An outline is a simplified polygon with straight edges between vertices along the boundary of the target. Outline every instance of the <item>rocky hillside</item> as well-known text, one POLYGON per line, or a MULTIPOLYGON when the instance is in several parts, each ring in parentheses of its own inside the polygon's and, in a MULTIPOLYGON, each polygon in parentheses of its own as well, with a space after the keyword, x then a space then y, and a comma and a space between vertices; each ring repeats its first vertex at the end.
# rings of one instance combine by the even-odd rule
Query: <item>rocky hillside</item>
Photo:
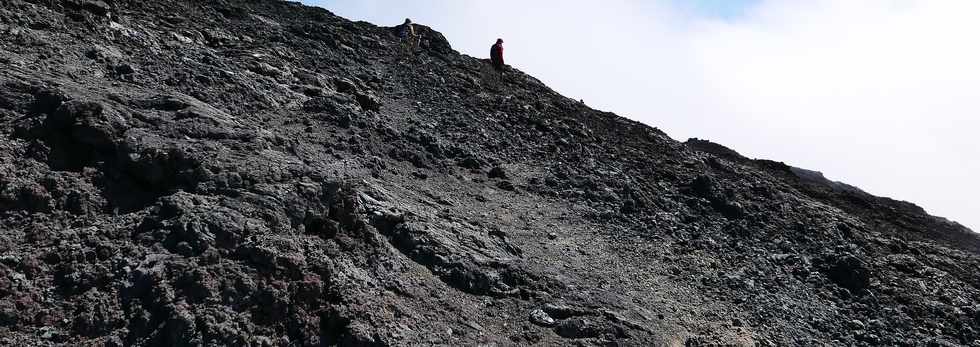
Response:
POLYGON ((500 77, 490 73, 485 61, 457 54, 440 34, 421 26, 425 39, 417 57, 401 57, 394 29, 345 20, 324 10, 287 2, 250 0, 3 0, 0 9, 0 309, 0 345, 128 346, 133 345, 376 346, 393 345, 980 345, 980 238, 960 225, 928 215, 912 204, 884 199, 777 162, 747 159, 720 145, 696 139, 680 144, 656 129, 590 108, 560 95, 516 69, 500 77))

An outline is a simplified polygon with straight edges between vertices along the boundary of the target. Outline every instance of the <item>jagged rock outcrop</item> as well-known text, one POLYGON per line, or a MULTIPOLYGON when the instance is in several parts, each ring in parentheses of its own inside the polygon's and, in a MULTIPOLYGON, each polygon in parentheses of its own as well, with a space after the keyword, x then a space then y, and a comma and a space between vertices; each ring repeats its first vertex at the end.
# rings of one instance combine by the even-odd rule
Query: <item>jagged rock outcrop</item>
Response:
POLYGON ((395 32, 295 3, 257 0, 163 1, 5 0, 0 8, 0 226, 0 345, 569 345, 713 345, 976 345, 980 335, 980 238, 962 226, 930 215, 912 204, 876 197, 778 162, 747 159, 722 146, 698 140, 680 144, 654 128, 585 107, 513 68, 498 79, 483 61, 456 53, 440 33, 420 25, 424 40, 416 57, 402 57, 395 32))

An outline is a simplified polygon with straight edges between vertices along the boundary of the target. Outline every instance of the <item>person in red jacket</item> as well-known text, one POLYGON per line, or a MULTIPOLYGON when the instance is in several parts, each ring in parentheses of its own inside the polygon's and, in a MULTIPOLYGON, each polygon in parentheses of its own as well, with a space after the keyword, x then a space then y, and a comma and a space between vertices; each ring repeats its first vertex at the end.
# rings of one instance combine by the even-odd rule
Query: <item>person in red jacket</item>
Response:
POLYGON ((502 73, 504 70, 503 45, 503 40, 498 38, 495 44, 491 48, 491 53, 490 51, 492 65, 497 71, 502 73))

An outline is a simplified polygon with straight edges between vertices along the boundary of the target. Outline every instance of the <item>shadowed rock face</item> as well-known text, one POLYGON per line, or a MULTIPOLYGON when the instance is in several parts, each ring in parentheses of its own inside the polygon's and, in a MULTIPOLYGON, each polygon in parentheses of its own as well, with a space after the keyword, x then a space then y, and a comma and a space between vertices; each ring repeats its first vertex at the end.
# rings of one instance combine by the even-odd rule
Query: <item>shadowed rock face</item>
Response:
POLYGON ((697 139, 681 144, 655 129, 568 100, 516 69, 499 78, 483 61, 455 53, 441 34, 421 25, 421 53, 403 58, 395 30, 347 21, 324 10, 280 1, 6 1, 0 10, 0 242, 0 345, 512 345, 667 345, 970 344, 980 337, 980 239, 960 225, 930 216, 912 204, 875 197, 781 163, 747 159, 722 146, 697 139))

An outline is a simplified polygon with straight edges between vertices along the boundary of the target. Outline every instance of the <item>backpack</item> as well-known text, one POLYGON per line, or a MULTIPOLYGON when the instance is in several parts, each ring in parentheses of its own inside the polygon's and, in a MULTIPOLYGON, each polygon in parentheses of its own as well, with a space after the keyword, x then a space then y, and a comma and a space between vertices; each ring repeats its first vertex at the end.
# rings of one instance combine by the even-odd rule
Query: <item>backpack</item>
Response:
POLYGON ((407 39, 413 36, 413 24, 406 24, 408 25, 403 25, 400 31, 399 36, 403 39, 407 39))

